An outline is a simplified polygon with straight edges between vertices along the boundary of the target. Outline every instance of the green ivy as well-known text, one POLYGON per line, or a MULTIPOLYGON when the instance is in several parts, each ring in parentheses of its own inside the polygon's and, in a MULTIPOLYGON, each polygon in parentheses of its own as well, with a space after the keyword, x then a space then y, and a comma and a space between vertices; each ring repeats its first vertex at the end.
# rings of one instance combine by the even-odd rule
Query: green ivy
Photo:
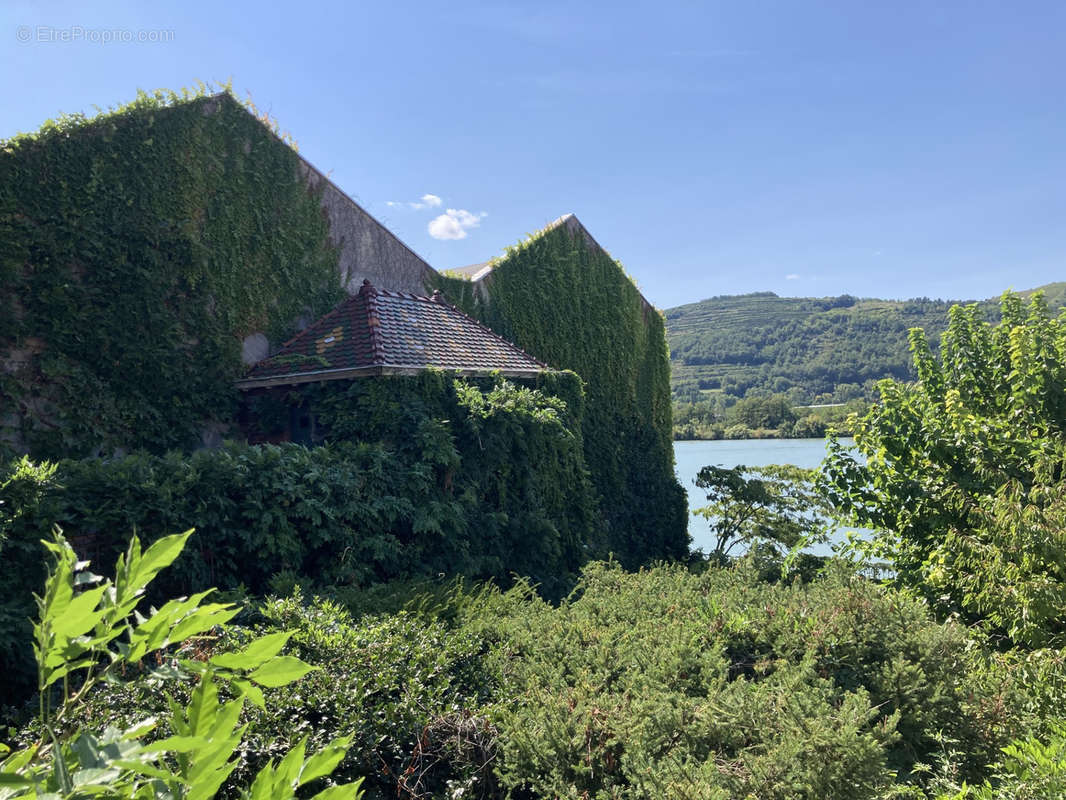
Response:
POLYGON ((286 583, 355 589, 395 580, 436 578, 440 573, 509 582, 514 574, 527 577, 551 598, 568 593, 583 562, 604 552, 603 527, 585 464, 581 436, 581 381, 570 372, 546 376, 539 386, 519 386, 499 378, 463 382, 438 371, 421 375, 314 385, 270 399, 276 406, 309 403, 330 435, 325 445, 309 449, 298 445, 232 446, 185 455, 175 452, 162 456, 140 453, 117 459, 66 460, 54 465, 36 465, 23 458, 0 471, 0 557, 10 574, 0 594, 0 671, 8 677, 0 691, 0 704, 25 694, 27 620, 31 595, 43 579, 44 557, 38 541, 57 523, 67 530, 81 558, 108 561, 115 557, 133 529, 149 542, 184 525, 200 533, 157 587, 162 594, 188 594, 210 586, 262 594, 286 583))
MULTIPOLYGON (((0 372, 0 407, 14 410, 0 419, 0 451, 27 450, 34 459, 80 457, 139 449, 155 453, 194 447, 203 430, 231 422, 236 414, 240 339, 264 330, 274 342, 284 338, 298 319, 319 316, 342 299, 336 250, 329 244, 328 225, 315 192, 308 190, 297 153, 263 119, 234 99, 226 86, 219 95, 202 86, 197 92, 140 94, 131 104, 90 117, 73 114, 0 144, 0 332, 0 356, 8 362, 0 372)), ((439 283, 461 306, 554 367, 575 370, 587 384, 587 408, 581 423, 585 457, 609 530, 609 548, 628 566, 687 553, 684 497, 673 475, 670 434, 669 369, 662 317, 644 301, 616 260, 558 225, 507 251, 490 276, 491 303, 480 303, 470 283, 442 276, 439 283)))
POLYGON ((684 493, 674 476, 671 434, 670 371, 663 319, 657 310, 647 305, 621 265, 588 239, 560 225, 550 227, 507 250, 484 281, 485 294, 478 291, 478 286, 454 274, 439 276, 439 287, 453 302, 541 360, 557 367, 575 371, 585 380, 587 397, 583 431, 586 460, 595 486, 600 495, 609 533, 609 547, 624 566, 634 566, 665 558, 684 558, 688 549, 684 493))
POLYGON ((136 448, 156 452, 192 446, 207 423, 232 419, 238 399, 233 384, 241 369, 240 342, 248 334, 264 330, 275 341, 288 335, 299 316, 320 316, 344 296, 338 277, 338 254, 328 240, 328 224, 315 193, 307 189, 298 155, 269 124, 234 99, 227 87, 217 95, 202 87, 197 92, 140 94, 134 102, 91 118, 74 114, 46 124, 40 131, 0 142, 0 356, 21 362, 0 375, 0 406, 15 412, 0 424, 16 428, 14 438, 37 459, 82 456, 136 448))

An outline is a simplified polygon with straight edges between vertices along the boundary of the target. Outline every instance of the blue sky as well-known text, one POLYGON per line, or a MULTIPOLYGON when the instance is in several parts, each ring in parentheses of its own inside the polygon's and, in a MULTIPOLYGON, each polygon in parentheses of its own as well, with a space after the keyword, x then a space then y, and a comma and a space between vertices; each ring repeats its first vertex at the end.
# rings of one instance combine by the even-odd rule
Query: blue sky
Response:
POLYGON ((129 100, 137 90, 229 80, 295 137, 302 153, 438 269, 482 261, 563 213, 574 211, 660 308, 719 294, 767 290, 793 295, 984 297, 1066 278, 1066 2, 810 2, 581 3, 352 2, 273 5, 244 2, 41 2, 7 1, 0 12, 0 53, 6 77, 0 112, 0 137, 35 128, 59 111, 87 111, 129 100), (109 35, 164 41, 104 42, 109 35))

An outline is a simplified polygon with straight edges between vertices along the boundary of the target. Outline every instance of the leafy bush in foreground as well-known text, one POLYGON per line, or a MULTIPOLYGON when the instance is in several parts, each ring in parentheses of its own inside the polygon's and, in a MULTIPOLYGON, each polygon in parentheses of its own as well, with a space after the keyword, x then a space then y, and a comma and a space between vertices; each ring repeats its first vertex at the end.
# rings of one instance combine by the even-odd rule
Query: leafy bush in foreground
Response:
MULTIPOLYGON (((305 600, 298 591, 288 598, 270 600, 261 608, 260 633, 286 636, 288 650, 317 668, 298 683, 264 690, 265 707, 246 707, 241 718, 247 729, 232 774, 221 789, 223 796, 234 797, 263 767, 303 740, 309 749, 320 748, 341 737, 347 744, 347 754, 333 773, 336 780, 352 781, 366 776, 365 788, 371 797, 395 797, 401 787, 412 796, 439 796, 448 781, 459 782, 477 767, 467 767, 464 758, 482 767, 491 754, 460 754, 460 736, 472 732, 484 738, 487 723, 476 711, 489 700, 490 679, 481 672, 481 639, 462 631, 449 631, 443 623, 404 612, 355 620, 336 603, 319 598, 305 600)), ((143 677, 101 687, 86 700, 86 715, 105 724, 121 728, 148 714, 165 714, 168 703, 161 686, 143 677)), ((231 626, 215 639, 200 643, 202 655, 226 659, 229 653, 241 651, 255 634, 247 628, 231 626)), ((167 687, 184 701, 191 687, 186 684, 167 687)), ((487 737, 486 750, 491 751, 494 737, 487 737)))
MULTIPOLYGON (((136 537, 117 563, 115 580, 100 581, 57 532, 55 542, 45 542, 57 561, 37 602, 39 613, 34 632, 41 738, 0 761, 0 798, 43 797, 71 800, 93 797, 210 800, 238 765, 233 754, 240 748, 247 727, 239 724, 246 699, 265 708, 261 688, 289 685, 314 669, 296 657, 278 655, 290 636, 282 632, 255 639, 241 650, 200 661, 174 654, 188 638, 200 635, 231 619, 239 611, 228 604, 203 604, 206 593, 172 600, 145 617, 136 611, 148 583, 178 556, 192 531, 184 534, 164 537, 143 553, 136 537), (159 665, 150 680, 165 682, 183 678, 193 683, 187 704, 179 704, 167 695, 167 712, 158 718, 142 716, 124 729, 76 724, 85 713, 84 698, 97 686, 117 679, 128 668, 135 668, 150 657, 159 665), (220 701, 220 685, 236 696, 225 702, 220 701), (164 728, 170 735, 159 738, 155 730, 164 728)), ((246 800, 295 799, 297 790, 329 775, 346 753, 346 740, 332 740, 318 753, 306 758, 306 736, 276 763, 269 761, 239 795, 246 800)), ((358 799, 359 781, 348 785, 332 785, 316 794, 312 800, 358 799)), ((0 756, 10 751, 0 745, 0 756)))

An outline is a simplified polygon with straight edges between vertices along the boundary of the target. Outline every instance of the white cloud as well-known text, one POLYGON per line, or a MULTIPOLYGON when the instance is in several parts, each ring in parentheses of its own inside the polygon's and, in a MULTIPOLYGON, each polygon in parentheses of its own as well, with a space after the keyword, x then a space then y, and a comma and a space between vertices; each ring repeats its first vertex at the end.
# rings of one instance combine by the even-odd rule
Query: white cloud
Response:
POLYGON ((786 281, 787 280, 796 280, 800 279, 800 275, 795 273, 791 273, 785 276, 786 281))
POLYGON ((427 193, 422 196, 419 201, 398 202, 396 201, 386 201, 386 205, 391 208, 406 207, 415 210, 419 210, 438 207, 442 205, 442 198, 433 194, 427 193))
POLYGON ((463 209, 447 209, 445 213, 431 220, 427 229, 432 238, 443 240, 457 240, 466 238, 469 229, 479 226, 481 220, 488 215, 484 212, 475 214, 463 209))

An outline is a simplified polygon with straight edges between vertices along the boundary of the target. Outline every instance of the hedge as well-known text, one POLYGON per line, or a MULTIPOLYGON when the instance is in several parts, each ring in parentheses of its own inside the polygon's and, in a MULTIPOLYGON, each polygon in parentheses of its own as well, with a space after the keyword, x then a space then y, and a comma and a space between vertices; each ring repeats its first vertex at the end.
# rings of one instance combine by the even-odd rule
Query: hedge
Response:
POLYGON ((111 564, 134 530, 146 541, 194 526, 199 531, 177 563, 155 586, 161 598, 214 586, 259 594, 301 580, 305 585, 363 587, 390 580, 460 575, 509 582, 513 573, 527 577, 555 598, 568 591, 582 562, 603 552, 602 527, 584 461, 580 435, 580 381, 570 373, 545 379, 571 392, 571 406, 544 388, 521 387, 499 379, 475 383, 428 372, 420 376, 312 388, 321 415, 333 425, 338 441, 310 449, 297 445, 233 445, 188 456, 136 454, 116 459, 68 460, 49 465, 14 460, 0 476, 0 554, 8 576, 0 600, 0 668, 11 677, 0 701, 20 696, 32 592, 40 590, 45 562, 39 542, 55 524, 61 525, 80 553, 97 564, 111 564), (366 442, 351 441, 343 425, 358 425, 366 442))

